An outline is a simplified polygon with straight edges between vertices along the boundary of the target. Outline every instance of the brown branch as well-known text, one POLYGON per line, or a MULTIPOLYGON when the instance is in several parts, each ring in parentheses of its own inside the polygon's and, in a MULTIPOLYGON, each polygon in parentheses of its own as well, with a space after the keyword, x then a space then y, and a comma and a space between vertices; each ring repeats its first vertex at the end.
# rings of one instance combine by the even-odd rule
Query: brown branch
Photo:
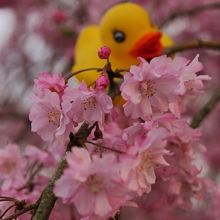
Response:
POLYGON ((63 172, 67 165, 67 163, 65 159, 62 159, 59 163, 53 176, 49 182, 46 188, 44 189, 38 202, 38 205, 36 210, 33 215, 32 220, 44 220, 48 219, 51 212, 54 206, 57 199, 53 192, 54 185, 57 179, 58 180, 60 178, 63 173, 63 172))
POLYGON ((166 25, 171 22, 177 18, 188 16, 194 16, 204 11, 211 10, 215 10, 220 9, 220 2, 213 2, 213 3, 201 5, 198 6, 187 10, 179 11, 175 12, 171 14, 161 23, 160 27, 162 27, 166 25))
POLYGON ((187 50, 196 49, 204 49, 219 50, 220 52, 220 41, 211 41, 197 40, 188 43, 177 45, 167 48, 164 50, 164 54, 168 55, 169 56, 173 55, 178 52, 182 52, 187 50))
MULTIPOLYGON (((67 166, 67 162, 65 158, 63 158, 58 164, 54 174, 46 187, 43 191, 38 201, 38 205, 32 217, 32 220, 47 220, 54 206, 57 199, 58 198, 54 195, 53 190, 55 183, 61 176, 62 175, 64 170, 67 166)), ((68 144, 67 149, 66 151, 70 151, 73 145, 74 146, 82 147, 87 138, 91 132, 91 129, 87 123, 83 123, 76 134, 75 135, 71 133, 70 136, 70 140, 68 144)))
POLYGON ((220 88, 218 88, 214 93, 209 100, 199 112, 192 120, 190 125, 192 128, 196 128, 199 127, 199 126, 202 122, 211 112, 216 106, 220 100, 220 88))

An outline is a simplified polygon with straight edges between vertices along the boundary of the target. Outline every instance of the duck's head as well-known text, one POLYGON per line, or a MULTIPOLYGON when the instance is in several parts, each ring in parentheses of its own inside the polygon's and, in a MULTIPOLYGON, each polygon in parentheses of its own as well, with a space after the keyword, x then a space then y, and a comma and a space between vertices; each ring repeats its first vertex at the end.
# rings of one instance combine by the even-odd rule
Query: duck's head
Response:
POLYGON ((152 58, 161 54, 163 49, 160 39, 162 35, 155 27, 151 24, 149 16, 145 9, 138 5, 133 3, 122 3, 112 7, 112 8, 108 10, 101 20, 100 27, 101 35, 101 39, 103 43, 111 48, 113 57, 123 59, 131 60, 131 64, 139 56, 143 57, 148 60, 152 58))

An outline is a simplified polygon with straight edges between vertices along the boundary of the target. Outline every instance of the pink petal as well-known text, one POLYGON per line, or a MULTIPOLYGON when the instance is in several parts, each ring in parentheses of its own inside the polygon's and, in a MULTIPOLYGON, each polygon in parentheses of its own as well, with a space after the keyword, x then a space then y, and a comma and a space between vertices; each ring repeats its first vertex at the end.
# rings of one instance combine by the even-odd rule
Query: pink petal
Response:
POLYGON ((107 196, 107 195, 102 192, 101 192, 97 195, 95 205, 95 211, 94 209, 95 214, 99 215, 100 216, 104 216, 111 212, 112 210, 111 204, 110 206, 107 196))

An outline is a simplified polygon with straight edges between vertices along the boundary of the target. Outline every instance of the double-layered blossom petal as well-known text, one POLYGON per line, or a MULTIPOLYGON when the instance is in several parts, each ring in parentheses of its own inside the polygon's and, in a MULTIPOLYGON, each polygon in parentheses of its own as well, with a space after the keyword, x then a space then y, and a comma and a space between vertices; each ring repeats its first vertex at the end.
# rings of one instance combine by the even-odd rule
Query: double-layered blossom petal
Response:
POLYGON ((145 193, 149 193, 151 190, 151 185, 155 183, 156 179, 155 172, 155 168, 161 166, 166 166, 169 164, 164 160, 164 155, 168 154, 168 152, 165 148, 167 142, 166 141, 167 133, 165 129, 161 128, 152 128, 149 130, 145 129, 144 124, 138 124, 125 130, 124 138, 128 143, 130 145, 130 149, 128 151, 129 156, 122 161, 122 167, 121 172, 122 178, 126 183, 129 189, 135 191, 139 196, 145 193))
POLYGON ((105 114, 110 112, 111 108, 113 107, 111 98, 102 90, 89 90, 84 82, 83 82, 79 88, 67 88, 64 93, 62 107, 68 122, 74 121, 78 123, 85 121, 92 122, 98 121, 102 123, 103 123, 105 114))
POLYGON ((172 59, 165 56, 157 57, 148 62, 141 58, 139 66, 131 66, 130 70, 124 77, 124 81, 121 86, 122 97, 127 101, 124 106, 125 114, 134 118, 140 117, 146 119, 154 114, 167 112, 169 109, 177 115, 180 115, 185 103, 180 101, 187 97, 194 95, 203 90, 203 81, 211 78, 206 75, 197 75, 197 73, 203 69, 202 64, 198 60, 198 54, 192 62, 182 57, 176 57, 172 59))
POLYGON ((95 215, 98 217, 107 218, 114 215, 117 212, 118 208, 124 204, 126 200, 126 195, 125 191, 120 183, 119 178, 119 173, 117 165, 116 157, 112 154, 103 155, 101 158, 96 155, 90 156, 88 151, 85 149, 74 148, 72 152, 67 155, 67 160, 69 167, 65 170, 63 175, 56 183, 54 191, 57 196, 62 198, 64 202, 73 203, 82 217, 86 217, 95 215))
POLYGON ((154 111, 159 112, 167 112, 170 102, 175 101, 178 95, 178 90, 180 83, 179 76, 177 72, 172 68, 172 59, 163 56, 152 59, 150 63, 141 58, 139 66, 132 66, 129 72, 125 75, 124 80, 121 86, 122 97, 127 101, 124 106, 126 115, 135 118, 141 117, 145 119, 152 115, 154 111))

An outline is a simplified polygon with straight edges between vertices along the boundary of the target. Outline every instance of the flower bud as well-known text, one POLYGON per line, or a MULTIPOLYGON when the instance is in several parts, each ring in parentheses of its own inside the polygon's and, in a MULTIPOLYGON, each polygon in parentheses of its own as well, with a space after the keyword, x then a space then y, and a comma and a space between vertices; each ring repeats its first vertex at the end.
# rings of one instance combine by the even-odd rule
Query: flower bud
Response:
POLYGON ((108 59, 111 53, 111 52, 110 48, 106 46, 102 46, 98 51, 98 55, 100 59, 108 59))
POLYGON ((62 10, 57 10, 55 11, 54 11, 52 15, 52 20, 53 18, 54 22, 58 23, 62 23, 66 21, 66 16, 62 10))
POLYGON ((109 84, 109 79, 106 73, 102 73, 98 79, 96 81, 96 89, 105 89, 109 84))

